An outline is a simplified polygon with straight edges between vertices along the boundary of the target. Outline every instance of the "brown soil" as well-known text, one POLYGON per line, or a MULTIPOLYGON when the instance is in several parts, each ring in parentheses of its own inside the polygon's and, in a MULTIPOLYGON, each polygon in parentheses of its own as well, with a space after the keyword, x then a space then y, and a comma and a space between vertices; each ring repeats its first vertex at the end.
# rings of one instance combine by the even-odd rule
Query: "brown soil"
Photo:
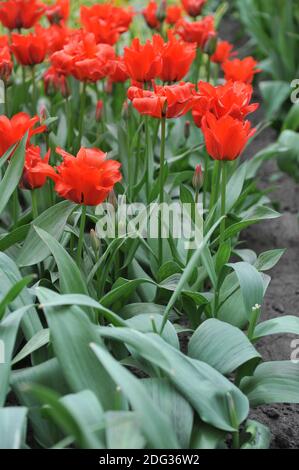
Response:
MULTIPOLYGON (((248 247, 258 253, 277 248, 286 248, 287 250, 280 262, 270 273, 272 280, 267 291, 263 307, 263 321, 283 315, 294 315, 299 316, 299 225, 298 221, 299 203, 299 186, 289 177, 279 171, 275 159, 264 164, 260 172, 259 188, 266 188, 275 185, 275 189, 269 196, 282 215, 281 218, 259 224, 249 229, 242 234, 242 239, 246 241, 248 247)), ((250 417, 269 426, 272 434, 271 448, 299 448, 299 405, 285 405, 261 406, 251 412, 250 417)), ((265 361, 289 360, 292 351, 291 342, 294 336, 285 334, 270 336, 260 341, 257 346, 265 361)), ((248 149, 247 155, 248 159, 276 140, 277 134, 273 129, 268 128, 256 138, 248 149)), ((236 43, 234 39, 239 32, 239 26, 235 19, 226 18, 222 24, 221 37, 236 43)), ((263 109, 261 108, 255 115, 253 119, 255 125, 263 120, 263 109)), ((255 97, 260 101, 259 96, 255 97)))

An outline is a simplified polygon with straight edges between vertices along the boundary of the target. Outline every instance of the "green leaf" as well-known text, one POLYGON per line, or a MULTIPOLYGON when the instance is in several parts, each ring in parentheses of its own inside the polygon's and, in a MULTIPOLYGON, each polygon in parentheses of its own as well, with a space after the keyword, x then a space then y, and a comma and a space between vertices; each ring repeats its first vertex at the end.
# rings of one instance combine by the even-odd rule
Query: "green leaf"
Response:
POLYGON ((28 138, 28 133, 26 133, 18 145, 14 153, 9 162, 9 164, 4 176, 0 184, 0 192, 1 196, 0 201, 0 214, 2 213, 11 197, 13 193, 17 187, 21 178, 24 166, 25 152, 26 143, 28 138))
POLYGON ((0 381, 1 385, 0 390, 0 406, 4 405, 8 389, 11 367, 11 360, 15 343, 16 338, 19 327, 20 322, 24 314, 29 310, 31 306, 30 305, 21 308, 10 314, 3 320, 0 323, 0 360, 2 351, 4 355, 4 361, 0 361, 0 381))
POLYGON ((54 390, 60 395, 64 395, 70 392, 70 391, 63 375, 57 359, 52 359, 33 367, 27 367, 23 369, 12 372, 11 377, 11 387, 19 402, 24 406, 29 407, 29 417, 33 430, 35 439, 43 448, 49 448, 56 444, 62 435, 56 425, 44 416, 40 407, 40 402, 30 391, 30 386, 35 385, 42 386, 54 390))
POLYGON ((193 409, 184 397, 177 392, 167 380, 155 379, 143 379, 142 381, 150 396, 161 411, 167 414, 170 418, 172 425, 174 431, 180 444, 180 447, 187 450, 189 447, 193 424, 193 409))
POLYGON ((252 377, 246 377, 242 379, 240 387, 242 391, 246 394, 252 406, 256 406, 273 403, 299 403, 299 363, 294 363, 290 361, 279 361, 275 362, 265 362, 257 367, 252 377))
POLYGON ((244 262, 238 262, 240 263, 228 264, 229 268, 230 267, 234 270, 238 278, 246 311, 248 319, 250 317, 252 312, 252 308, 256 305, 262 305, 263 301, 264 289, 263 281, 261 276, 259 272, 253 266, 248 263, 244 262))
POLYGON ((33 275, 30 275, 23 278, 19 281, 14 284, 5 295, 1 301, 0 304, 0 322, 3 317, 4 317, 6 309, 19 295, 24 288, 32 281, 34 277, 33 275))
MULTIPOLYGON (((96 343, 101 345, 102 343, 96 332, 95 327, 91 322, 86 314, 78 306, 66 307, 45 307, 44 310, 50 330, 51 339, 55 354, 58 359, 65 377, 73 392, 78 392, 88 389, 95 393, 104 409, 113 409, 115 404, 116 387, 105 370, 99 363, 89 348, 91 342, 96 343)), ((38 296, 41 303, 46 303, 59 294, 48 292, 44 289, 38 291, 38 296)))
POLYGON ((49 300, 46 301, 39 306, 41 309, 51 307, 53 307, 73 305, 85 307, 89 307, 99 311, 107 320, 109 322, 115 326, 127 326, 126 322, 120 317, 116 314, 102 305, 98 302, 90 297, 82 294, 73 294, 55 295, 52 290, 40 287, 36 287, 35 290, 37 296, 44 293, 48 296, 49 300))
POLYGON ((166 307, 164 314, 163 325, 165 325, 168 318, 169 314, 176 302, 189 280, 194 270, 198 264, 200 258, 205 247, 209 241, 213 233, 218 226, 221 222, 222 218, 220 218, 213 226, 204 238, 203 240, 193 254, 184 271, 166 307))
MULTIPOLYGON (((0 294, 4 295, 17 283, 21 281, 22 277, 15 263, 5 253, 0 253, 0 275, 1 273, 0 294)), ((21 322, 21 328, 27 341, 40 330, 42 329, 42 324, 33 305, 32 306, 23 318, 21 322)), ((33 304, 34 300, 28 289, 24 288, 19 294, 17 298, 11 303, 10 310, 16 310, 27 305, 33 304)), ((38 353, 33 355, 31 359, 35 363, 46 359, 43 351, 39 351, 38 353)))
POLYGON ((76 263, 63 247, 59 243, 54 237, 42 229, 34 226, 34 228, 38 235, 43 241, 47 246, 54 257, 58 268, 61 292, 66 294, 71 293, 88 294, 88 290, 86 284, 76 263))
POLYGON ((269 428, 261 423, 253 420, 247 420, 245 424, 245 432, 250 435, 250 439, 241 446, 242 449, 267 449, 270 447, 271 435, 269 428))
POLYGON ((191 357, 207 363, 223 374, 226 375, 230 374, 243 364, 254 359, 257 363, 261 357, 252 345, 245 334, 237 328, 224 322, 214 319, 208 319, 201 325, 197 329, 191 337, 188 347, 188 355, 191 357))
MULTIPOLYGON (((125 325, 140 332, 145 333, 153 333, 154 327, 158 331, 160 330, 162 322, 162 316, 158 314, 154 314, 148 315, 147 313, 134 316, 130 319, 126 320, 125 325)), ((171 322, 168 321, 166 324, 162 334, 162 338, 175 348, 179 349, 179 342, 177 334, 174 327, 171 322)))
POLYGON ((26 430, 27 426, 27 408, 17 406, 19 407, 12 407, 0 408, 0 449, 21 449, 25 443, 26 430))
POLYGON ((266 119, 272 119, 276 117, 281 107, 290 94, 290 84, 282 81, 265 81, 260 83, 260 90, 266 106, 266 119))
POLYGON ((255 341, 261 338, 269 335, 280 334, 285 334, 283 333, 290 334, 299 335, 299 318, 294 316, 284 316, 268 320, 257 325, 254 332, 254 339, 255 341))
POLYGON ((155 334, 143 334, 139 332, 125 328, 99 328, 100 336, 117 340, 129 345, 141 356, 149 362, 162 370, 180 393, 185 397, 198 413, 202 420, 220 429, 230 431, 235 430, 230 420, 226 399, 228 393, 231 395, 235 405, 237 418, 240 424, 247 417, 248 411, 248 403, 246 397, 229 381, 217 371, 207 364, 187 357, 182 353, 168 344, 159 336, 155 334))
POLYGON ((18 243, 23 241, 26 237, 29 231, 30 227, 31 226, 27 224, 17 228, 9 233, 5 234, 0 240, 0 251, 5 251, 12 246, 18 243))
MULTIPOLYGON (((69 201, 63 201, 46 210, 33 221, 34 226, 42 229, 57 240, 59 240, 64 230, 68 218, 76 206, 69 201)), ((32 266, 45 260, 50 255, 50 251, 45 243, 38 235, 32 226, 27 236, 24 244, 19 254, 17 261, 19 266, 32 266)))
POLYGON ((134 412, 124 411, 120 411, 116 412, 105 412, 106 430, 106 441, 108 449, 122 449, 126 450, 131 449, 140 449, 144 448, 146 443, 140 429, 138 414, 134 412))
POLYGON ((50 336, 49 329, 42 329, 36 333, 26 344, 19 352, 14 358, 10 364, 14 365, 22 360, 31 354, 49 343, 50 339, 50 336))
POLYGON ((145 283, 149 284, 156 285, 156 283, 149 279, 140 279, 128 280, 120 278, 118 280, 118 286, 113 289, 100 299, 100 303, 105 307, 109 307, 119 300, 122 300, 128 298, 135 291, 137 287, 145 283))
POLYGON ((91 347, 98 360, 111 376, 114 382, 118 384, 122 391, 127 397, 132 407, 138 414, 141 428, 149 443, 152 448, 167 448, 175 449, 179 447, 176 437, 172 429, 170 421, 166 414, 160 411, 149 396, 142 382, 122 366, 102 347, 96 344, 92 344, 91 347))
POLYGON ((58 394, 44 387, 35 385, 28 390, 35 395, 39 401, 48 407, 47 412, 66 435, 72 437, 78 447, 85 449, 99 449, 104 448, 104 444, 101 438, 101 431, 104 427, 104 416, 102 408, 96 397, 91 391, 87 390, 74 394, 67 395, 60 398, 58 394))
POLYGON ((255 263, 255 266, 258 271, 264 271, 271 270, 279 261, 284 254, 286 250, 284 249, 274 249, 276 250, 271 250, 260 254, 255 263))
POLYGON ((211 449, 216 449, 224 445, 225 438, 226 434, 222 431, 211 426, 197 419, 194 425, 192 436, 192 439, 190 449, 202 449, 206 450, 211 449))

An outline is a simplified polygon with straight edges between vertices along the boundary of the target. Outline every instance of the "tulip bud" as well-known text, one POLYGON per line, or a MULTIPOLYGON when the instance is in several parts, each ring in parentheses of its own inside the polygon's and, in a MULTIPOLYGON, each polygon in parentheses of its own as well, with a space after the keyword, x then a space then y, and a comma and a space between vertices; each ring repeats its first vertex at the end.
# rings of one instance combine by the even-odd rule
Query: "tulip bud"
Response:
POLYGON ((166 13, 167 5, 167 1, 165 0, 161 0, 157 13, 157 18, 162 24, 165 20, 167 15, 166 13))
POLYGON ((96 121, 99 122, 102 120, 103 114, 103 102, 102 100, 98 100, 96 107, 96 121))
POLYGON ((217 37, 214 35, 210 35, 210 36, 204 47, 204 52, 210 56, 212 56, 215 52, 217 48, 217 37))
POLYGON ((198 191, 200 190, 203 184, 203 174, 201 165, 197 165, 195 169, 194 176, 193 174, 192 184, 195 190, 198 191))
POLYGON ((46 107, 44 103, 41 103, 39 107, 39 111, 40 121, 41 125, 43 125, 47 119, 48 117, 48 113, 46 107))
POLYGON ((95 255, 98 255, 100 248, 100 241, 94 229, 91 229, 90 232, 91 245, 95 255))
POLYGON ((185 122, 184 131, 184 136, 187 141, 190 136, 190 122, 189 120, 185 122))

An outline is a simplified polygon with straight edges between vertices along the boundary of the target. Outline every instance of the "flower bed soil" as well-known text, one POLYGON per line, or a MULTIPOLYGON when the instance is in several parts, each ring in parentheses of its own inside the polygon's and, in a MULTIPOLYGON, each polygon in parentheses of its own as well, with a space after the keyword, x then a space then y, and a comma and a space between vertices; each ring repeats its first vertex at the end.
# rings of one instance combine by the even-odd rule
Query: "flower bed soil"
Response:
MULTIPOLYGON (((294 315, 299 316, 299 224, 298 214, 299 210, 299 186, 289 177, 279 171, 275 159, 263 164, 259 174, 260 178, 258 186, 263 189, 275 187, 269 196, 281 214, 281 218, 260 223, 242 233, 242 240, 246 240, 246 247, 252 249, 258 254, 265 251, 280 248, 286 248, 286 253, 276 267, 269 273, 272 279, 267 291, 263 307, 263 321, 283 315, 294 315)), ((251 412, 250 417, 259 421, 269 426, 272 436, 271 448, 299 448, 299 405, 279 405, 260 406, 251 412)), ((292 350, 291 343, 295 336, 285 335, 268 336, 256 344, 265 361, 290 360, 292 350)), ((272 128, 268 128, 256 137, 246 152, 246 157, 250 157, 277 140, 277 134, 272 128)), ((240 29, 238 22, 228 16, 223 22, 221 30, 221 37, 231 41, 235 44, 239 42, 239 46, 244 45, 244 38, 236 39, 240 29)), ((254 114, 253 123, 257 124, 263 120, 263 109, 262 107, 254 114)), ((254 101, 261 101, 261 96, 255 96, 254 101)))

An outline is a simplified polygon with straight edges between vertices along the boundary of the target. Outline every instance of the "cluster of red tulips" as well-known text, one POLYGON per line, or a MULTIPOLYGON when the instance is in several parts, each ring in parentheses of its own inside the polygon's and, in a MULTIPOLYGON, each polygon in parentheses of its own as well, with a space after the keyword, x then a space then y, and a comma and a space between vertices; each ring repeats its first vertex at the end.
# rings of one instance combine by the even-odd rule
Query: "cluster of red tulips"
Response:
MULTIPOLYGON (((50 64, 43 77, 46 94, 59 91, 67 101, 70 94, 68 81, 71 76, 83 84, 82 96, 88 84, 105 81, 107 91, 113 83, 131 81, 127 95, 133 106, 138 112, 161 120, 177 118, 191 111, 196 125, 202 129, 209 156, 217 160, 234 160, 240 155, 248 140, 254 133, 246 116, 257 108, 258 104, 250 104, 252 93, 251 81, 258 71, 255 60, 250 57, 241 60, 234 57, 233 46, 225 41, 218 40, 212 16, 199 17, 205 4, 204 0, 182 0, 181 5, 167 6, 165 2, 150 1, 142 13, 149 27, 155 30, 155 34, 143 44, 135 36, 129 46, 125 47, 122 55, 117 54, 117 45, 121 35, 128 31, 136 12, 131 8, 116 7, 111 3, 97 4, 90 7, 82 6, 80 12, 80 29, 72 29, 67 25, 70 9, 69 0, 59 0, 49 7, 37 0, 7 0, 0 4, 0 20, 10 33, 0 39, 0 77, 8 88, 14 69, 14 60, 22 67, 24 76, 30 68, 33 78, 33 90, 32 101, 36 111, 37 92, 35 71, 37 65, 45 61, 50 64), (209 83, 211 63, 220 64, 224 73, 225 83, 221 85, 209 83), (207 81, 197 83, 198 73, 203 64, 202 57, 208 57, 204 64, 207 72, 207 81), (189 73, 193 63, 197 64, 192 81, 181 82, 189 73), (41 26, 38 21, 45 16, 49 23, 48 27, 41 26), (194 21, 187 21, 184 17, 184 12, 192 17, 194 21), (33 28, 33 32, 24 31, 33 28)), ((47 177, 54 179, 56 192, 64 198, 89 205, 96 205, 103 201, 121 176, 118 162, 105 159, 105 155, 99 150, 81 149, 76 158, 58 148, 57 153, 63 157, 63 163, 54 169, 50 164, 49 150, 43 158, 40 148, 30 143, 32 136, 47 130, 44 125, 34 128, 40 118, 21 113, 11 117, 3 114, 0 118, 0 148, 2 156, 29 131, 23 178, 21 184, 23 188, 34 189, 44 185, 47 177)), ((84 110, 82 110, 79 126, 79 150, 83 131, 84 110)), ((103 103, 99 100, 96 114, 101 115, 103 103)))

